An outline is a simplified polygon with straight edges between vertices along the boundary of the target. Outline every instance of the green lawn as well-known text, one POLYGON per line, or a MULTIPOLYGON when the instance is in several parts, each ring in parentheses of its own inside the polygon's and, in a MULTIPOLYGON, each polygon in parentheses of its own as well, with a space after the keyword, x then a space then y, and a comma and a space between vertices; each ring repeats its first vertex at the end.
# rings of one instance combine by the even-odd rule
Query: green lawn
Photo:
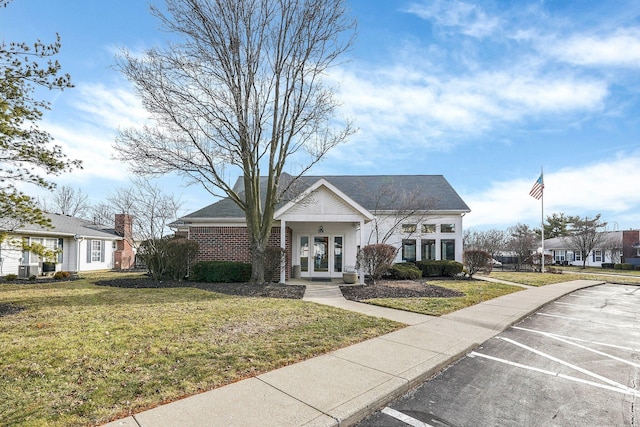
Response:
POLYGON ((444 280, 440 281, 427 282, 430 284, 463 292, 466 296, 450 298, 379 298, 366 300, 365 302, 371 304, 429 315, 439 316, 485 301, 495 298, 499 296, 523 290, 522 287, 476 280, 467 280, 453 281, 444 280))
POLYGON ((494 278, 511 282, 524 284, 532 286, 542 286, 551 284, 576 280, 594 280, 628 284, 640 284, 640 277, 629 276, 607 275, 606 271, 601 274, 564 273, 560 274, 527 272, 504 272, 494 271, 488 276, 494 278))
POLYGON ((0 303, 14 312, 0 316, 0 425, 65 426, 98 424, 163 403, 239 380, 395 330, 403 326, 394 322, 297 300, 234 297, 190 288, 160 289, 128 289, 93 286, 95 278, 48 285, 26 284, 0 284, 0 303))

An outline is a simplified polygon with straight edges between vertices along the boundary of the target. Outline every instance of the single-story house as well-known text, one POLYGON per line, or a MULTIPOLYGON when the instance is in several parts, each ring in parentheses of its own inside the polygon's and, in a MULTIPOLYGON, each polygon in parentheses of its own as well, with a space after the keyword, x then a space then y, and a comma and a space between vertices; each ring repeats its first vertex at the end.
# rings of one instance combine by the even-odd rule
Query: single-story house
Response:
MULTIPOLYGON (((640 230, 624 230, 622 231, 609 231, 603 232, 603 243, 586 255, 585 265, 590 266, 601 267, 603 263, 618 263, 623 262, 640 265, 640 230)), ((565 237, 556 237, 558 238, 546 239, 544 243, 545 254, 551 254, 554 264, 583 266, 583 261, 581 252, 572 246, 570 239, 565 237)))
POLYGON ((116 215, 113 228, 97 225, 90 221, 65 215, 47 213, 45 214, 51 221, 52 228, 43 227, 36 225, 26 225, 10 231, 0 230, 6 236, 0 245, 0 275, 15 274, 25 278, 50 272, 59 271, 79 272, 110 269, 128 269, 133 266, 134 256, 129 237, 132 231, 132 216, 120 214, 116 215), (37 243, 56 253, 55 259, 49 262, 38 255, 23 249, 23 244, 30 245, 37 243))
MULTIPOLYGON (((375 243, 388 243, 398 248, 396 262, 429 259, 462 261, 462 218, 471 210, 442 175, 346 176, 303 176, 294 181, 290 175, 282 174, 281 187, 291 184, 277 208, 268 246, 284 248, 286 261, 281 271, 280 282, 285 282, 294 273, 303 278, 340 278, 344 272, 355 270, 358 248, 375 243)), ((228 197, 180 218, 169 226, 178 233, 198 242, 200 246, 197 260, 221 260, 250 262, 249 246, 244 212, 228 197)), ((239 194, 243 192, 243 179, 238 179, 233 189, 239 194)), ((360 281, 364 281, 364 275, 360 273, 360 281)))

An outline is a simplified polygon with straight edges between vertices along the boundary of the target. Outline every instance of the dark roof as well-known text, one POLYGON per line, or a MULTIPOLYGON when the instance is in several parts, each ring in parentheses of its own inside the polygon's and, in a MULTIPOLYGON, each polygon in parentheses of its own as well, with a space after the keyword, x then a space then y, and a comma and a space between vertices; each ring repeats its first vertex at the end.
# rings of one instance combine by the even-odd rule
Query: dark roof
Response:
POLYGON ((112 227, 98 225, 88 220, 69 216, 49 213, 44 214, 51 219, 52 228, 51 229, 32 224, 21 227, 13 232, 18 233, 33 233, 44 234, 54 236, 75 236, 88 238, 111 239, 116 240, 121 239, 112 227))
MULTIPOLYGON (((394 210, 398 208, 398 201, 403 195, 426 201, 426 210, 433 211, 444 211, 467 212, 471 210, 442 175, 368 175, 366 176, 302 176, 291 186, 290 197, 284 199, 282 205, 311 186, 319 180, 323 178, 361 206, 373 213, 377 211, 394 210)), ((244 218, 243 212, 231 199, 226 198, 221 200, 183 217, 183 220, 202 218, 244 218)), ((285 186, 293 180, 289 174, 283 174, 281 178, 281 187, 285 186)), ((243 188, 242 178, 239 178, 234 187, 236 191, 242 192, 243 188)), ((261 179, 261 186, 266 186, 266 179, 261 179)), ((263 188, 262 194, 266 193, 263 188)))

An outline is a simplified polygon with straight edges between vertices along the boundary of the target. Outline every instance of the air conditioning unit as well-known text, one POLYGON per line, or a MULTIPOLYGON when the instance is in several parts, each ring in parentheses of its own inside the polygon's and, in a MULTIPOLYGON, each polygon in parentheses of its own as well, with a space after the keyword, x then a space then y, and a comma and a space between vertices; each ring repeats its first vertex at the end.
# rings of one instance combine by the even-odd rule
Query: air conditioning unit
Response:
POLYGON ((38 266, 36 265, 20 265, 19 268, 18 273, 18 277, 27 279, 33 275, 37 275, 38 273, 38 266))

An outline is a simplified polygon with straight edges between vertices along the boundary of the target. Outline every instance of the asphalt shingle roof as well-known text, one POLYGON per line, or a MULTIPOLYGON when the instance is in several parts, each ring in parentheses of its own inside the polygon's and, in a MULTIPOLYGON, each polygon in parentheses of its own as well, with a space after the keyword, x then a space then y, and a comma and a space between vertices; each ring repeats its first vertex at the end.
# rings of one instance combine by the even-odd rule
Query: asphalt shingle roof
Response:
POLYGON ((112 227, 108 227, 95 224, 91 221, 65 215, 46 213, 45 215, 50 218, 53 228, 50 229, 31 224, 22 227, 14 232, 26 233, 35 232, 42 234, 72 236, 76 235, 80 237, 102 239, 109 239, 114 240, 121 239, 112 227))
MULTIPOLYGON (((382 175, 348 176, 304 176, 299 178, 291 192, 292 196, 299 194, 314 183, 323 178, 370 212, 398 209, 392 204, 397 203, 397 195, 402 193, 414 195, 420 199, 429 199, 428 211, 449 211, 470 212, 469 207, 456 192, 442 175, 382 175)), ((221 200, 183 217, 182 220, 210 218, 244 218, 243 212, 234 202, 226 198, 221 200)), ((240 177, 233 188, 242 193, 243 187, 242 181, 240 177)), ((281 184, 286 185, 292 177, 283 173, 281 184)), ((265 185, 266 179, 260 182, 265 185)))

